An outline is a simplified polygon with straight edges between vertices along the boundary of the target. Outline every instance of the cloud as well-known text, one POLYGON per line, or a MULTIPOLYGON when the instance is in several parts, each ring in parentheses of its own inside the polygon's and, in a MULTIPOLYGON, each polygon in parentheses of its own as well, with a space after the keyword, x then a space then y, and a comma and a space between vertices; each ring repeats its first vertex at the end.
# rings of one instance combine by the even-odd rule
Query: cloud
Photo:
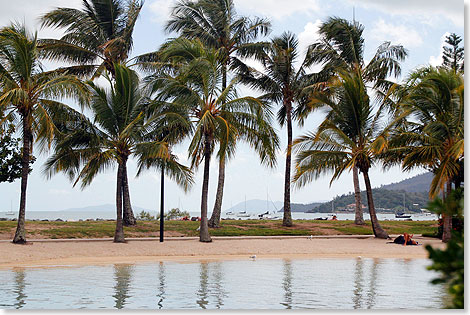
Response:
POLYGON ((10 5, 3 4, 0 13, 0 25, 4 26, 9 24, 12 22, 25 22, 27 26, 31 31, 38 30, 39 37, 46 38, 58 38, 62 35, 62 31, 50 28, 46 28, 39 30, 40 25, 39 20, 40 16, 58 7, 82 8, 82 0, 43 0, 39 1, 23 0, 18 0, 10 5))
POLYGON ((414 19, 418 18, 425 22, 429 23, 438 22, 438 17, 443 17, 455 24, 457 26, 464 26, 464 2, 460 0, 449 0, 445 1, 439 0, 415 0, 411 1, 407 0, 396 0, 392 1, 388 0, 348 0, 352 4, 367 9, 375 9, 391 15, 400 15, 414 18, 414 19))
POLYGON ((372 37, 380 41, 390 41, 394 44, 400 44, 407 48, 420 46, 423 42, 422 38, 417 31, 409 28, 403 25, 396 25, 386 22, 381 18, 375 25, 373 30, 371 31, 372 37))
POLYGON ((291 0, 287 1, 283 0, 234 0, 236 7, 243 11, 253 12, 252 15, 257 15, 261 14, 271 18, 279 20, 292 15, 295 13, 307 13, 307 14, 320 11, 321 7, 318 0, 291 0))
POLYGON ((446 37, 450 35, 450 34, 448 31, 441 36, 440 43, 439 53, 438 56, 430 56, 429 61, 430 64, 435 67, 441 65, 443 60, 443 54, 444 50, 443 47, 445 44, 446 37))
POLYGON ((150 2, 148 6, 150 10, 153 14, 154 15, 152 19, 154 21, 158 23, 163 25, 169 19, 172 8, 176 3, 176 1, 174 0, 155 0, 151 2, 150 2))

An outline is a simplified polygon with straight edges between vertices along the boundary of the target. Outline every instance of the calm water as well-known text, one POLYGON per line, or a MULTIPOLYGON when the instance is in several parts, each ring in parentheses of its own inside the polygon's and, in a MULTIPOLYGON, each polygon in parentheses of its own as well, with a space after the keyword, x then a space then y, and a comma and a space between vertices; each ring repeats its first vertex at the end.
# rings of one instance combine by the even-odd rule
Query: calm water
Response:
POLYGON ((99 266, 35 268, 0 270, 0 308, 11 309, 76 309, 81 308, 98 309, 102 308, 149 309, 296 309, 304 308, 325 309, 405 309, 442 308, 443 287, 428 283, 436 274, 425 269, 430 261, 423 259, 409 260, 397 259, 307 259, 303 260, 269 259, 183 263, 171 262, 160 262, 130 265, 122 264, 99 266))
MULTIPOLYGON (((80 219, 116 219, 116 213, 111 211, 26 211, 26 219, 32 220, 35 219, 43 220, 41 219, 55 220, 57 219, 78 221, 80 219)), ((324 218, 328 217, 328 213, 314 213, 292 212, 293 219, 312 219, 320 217, 324 218)), ((411 219, 415 221, 424 220, 437 220, 437 215, 412 214, 411 219)), ((338 220, 354 220, 355 213, 336 213, 338 220)), ((379 220, 396 220, 394 214, 377 213, 377 215, 379 220)), ((18 217, 18 212, 14 210, 14 215, 8 215, 4 212, 0 212, 0 218, 8 218, 10 219, 18 217)), ((258 219, 257 214, 253 213, 251 217, 239 217, 243 220, 248 219, 258 219)), ((200 213, 196 212, 190 212, 190 216, 200 216, 200 213)), ((364 220, 370 220, 369 214, 364 213, 364 220)), ((275 213, 274 215, 282 219, 283 213, 275 213)), ((239 219, 240 218, 231 214, 230 218, 239 219)), ((223 211, 222 218, 227 217, 223 211)), ((135 211, 136 216, 139 211, 135 211)), ((207 216, 210 217, 211 213, 207 216)))

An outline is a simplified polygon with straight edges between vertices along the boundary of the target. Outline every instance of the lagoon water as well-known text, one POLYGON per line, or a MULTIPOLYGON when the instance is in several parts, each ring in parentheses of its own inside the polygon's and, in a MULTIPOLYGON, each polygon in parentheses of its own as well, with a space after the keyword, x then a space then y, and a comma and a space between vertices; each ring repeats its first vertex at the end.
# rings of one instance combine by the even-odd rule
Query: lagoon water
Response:
POLYGON ((28 268, 0 270, 0 308, 7 309, 149 309, 365 309, 437 309, 443 306, 444 287, 429 284, 436 274, 425 269, 431 262, 426 259, 270 259, 245 260, 203 261, 187 263, 175 262, 160 262, 95 266, 66 266, 46 268, 28 268))

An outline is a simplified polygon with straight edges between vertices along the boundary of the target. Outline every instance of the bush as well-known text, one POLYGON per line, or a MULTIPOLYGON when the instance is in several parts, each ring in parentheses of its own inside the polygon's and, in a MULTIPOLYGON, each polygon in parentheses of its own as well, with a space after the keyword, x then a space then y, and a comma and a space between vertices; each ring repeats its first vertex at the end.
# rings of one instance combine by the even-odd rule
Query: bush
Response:
MULTIPOLYGON (((187 216, 189 217, 190 213, 186 211, 182 211, 178 208, 174 208, 169 211, 170 212, 165 213, 164 218, 166 220, 172 220, 181 218, 187 216)), ((157 220, 160 220, 160 215, 157 215, 157 220)))
POLYGON ((136 219, 138 220, 145 221, 150 221, 155 220, 155 217, 151 215, 150 214, 150 213, 143 210, 137 215, 136 219))

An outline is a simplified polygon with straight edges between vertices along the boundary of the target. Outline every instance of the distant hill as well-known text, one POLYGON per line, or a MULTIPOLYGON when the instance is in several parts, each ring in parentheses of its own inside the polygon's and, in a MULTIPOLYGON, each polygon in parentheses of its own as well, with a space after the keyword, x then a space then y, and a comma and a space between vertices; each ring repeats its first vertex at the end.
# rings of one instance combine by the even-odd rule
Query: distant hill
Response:
MULTIPOLYGON (((106 204, 102 205, 92 206, 77 208, 70 208, 62 210, 60 211, 80 211, 84 212, 105 211, 110 211, 115 212, 116 210, 116 205, 114 204, 106 204)), ((134 214, 137 214, 143 210, 149 212, 155 210, 151 210, 136 206, 132 206, 132 207, 134 214)))
MULTIPOLYGON (((400 190, 388 190, 381 188, 373 189, 374 204, 378 212, 381 212, 380 208, 396 210, 403 210, 403 197, 405 194, 405 207, 408 211, 415 212, 420 212, 420 209, 425 207, 429 200, 427 192, 416 192, 400 190)), ((333 212, 346 207, 347 205, 355 203, 354 194, 350 193, 344 195, 335 197, 333 200, 333 212)), ((309 212, 313 212, 332 213, 332 201, 325 203, 318 206, 309 212)), ((368 212, 366 195, 365 191, 361 191, 361 198, 363 205, 367 205, 363 212, 368 212)))
MULTIPOLYGON (((322 204, 322 202, 312 202, 314 203, 305 204, 295 203, 291 203, 291 212, 305 212, 309 211, 322 204)), ((284 209, 284 207, 282 205, 281 211, 285 210, 284 209)))
POLYGON ((282 208, 284 202, 278 201, 271 201, 271 200, 267 202, 266 200, 253 199, 246 201, 246 207, 245 205, 245 201, 239 203, 223 211, 224 212, 229 212, 227 211, 236 212, 245 211, 245 207, 247 212, 248 213, 258 213, 266 211, 277 211, 282 208))
POLYGON ((403 190, 409 192, 428 192, 432 179, 433 175, 430 171, 426 173, 422 174, 403 180, 399 182, 386 185, 382 185, 380 188, 388 190, 403 190))

